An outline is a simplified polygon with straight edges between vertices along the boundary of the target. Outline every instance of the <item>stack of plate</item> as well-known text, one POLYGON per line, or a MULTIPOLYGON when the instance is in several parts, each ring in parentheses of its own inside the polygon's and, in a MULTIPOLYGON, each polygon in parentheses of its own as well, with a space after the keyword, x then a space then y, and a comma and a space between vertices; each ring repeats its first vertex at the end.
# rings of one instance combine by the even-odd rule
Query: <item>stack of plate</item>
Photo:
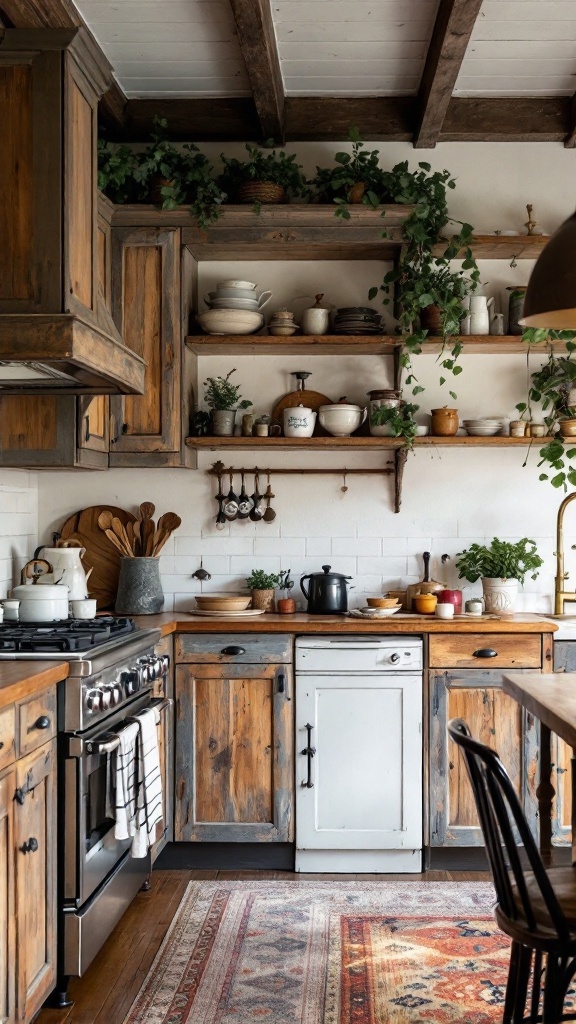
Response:
POLYGON ((298 330, 298 326, 294 321, 294 313, 285 309, 282 309, 275 312, 268 324, 269 332, 274 335, 281 336, 290 336, 298 330))
POLYGON ((495 418, 483 417, 485 418, 466 419, 461 422, 468 435, 475 436, 495 436, 501 430, 503 421, 499 418, 495 418))
POLYGON ((355 335, 382 334, 381 316, 371 307, 357 307, 346 307, 338 309, 334 322, 334 333, 341 335, 355 335))

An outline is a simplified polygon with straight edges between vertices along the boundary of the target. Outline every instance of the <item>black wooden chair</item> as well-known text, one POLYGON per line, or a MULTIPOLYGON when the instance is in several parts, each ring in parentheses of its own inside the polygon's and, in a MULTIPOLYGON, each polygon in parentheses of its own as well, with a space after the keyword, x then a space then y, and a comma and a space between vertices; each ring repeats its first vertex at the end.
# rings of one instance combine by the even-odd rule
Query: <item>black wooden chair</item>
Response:
POLYGON ((449 735, 462 750, 473 791, 497 895, 495 915, 499 928, 512 939, 512 944, 502 1024, 517 1024, 523 1020, 553 1024, 565 1020, 576 1020, 576 1011, 563 1013, 566 994, 576 972, 576 871, 573 867, 545 869, 514 787, 496 752, 472 738, 467 724, 461 719, 452 719, 448 725, 449 735), (525 1017, 529 983, 532 976, 532 985, 529 1012, 525 1017))

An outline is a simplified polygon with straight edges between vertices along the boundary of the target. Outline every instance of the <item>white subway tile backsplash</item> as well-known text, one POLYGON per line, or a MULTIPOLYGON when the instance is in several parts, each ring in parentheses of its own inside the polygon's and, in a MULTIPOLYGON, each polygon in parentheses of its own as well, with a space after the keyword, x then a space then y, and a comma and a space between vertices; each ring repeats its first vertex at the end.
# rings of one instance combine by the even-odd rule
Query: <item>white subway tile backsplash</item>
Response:
POLYGON ((332 542, 330 537, 308 537, 306 540, 306 554, 309 556, 314 556, 318 558, 327 558, 331 557, 332 551, 332 542))
POLYGON ((380 556, 382 553, 382 542, 380 538, 372 537, 358 537, 356 538, 334 538, 332 541, 332 553, 335 555, 343 555, 380 556))
POLYGON ((5 597, 15 583, 19 582, 20 569, 31 556, 38 544, 38 497, 37 474, 28 471, 0 470, 0 598, 5 597))
POLYGON ((252 570, 261 570, 267 573, 278 573, 282 567, 280 556, 270 556, 266 557, 253 555, 249 557, 235 556, 230 557, 230 572, 234 575, 238 575, 248 577, 252 570))
POLYGON ((300 556, 305 555, 306 542, 304 538, 270 537, 256 537, 254 540, 254 554, 257 556, 278 555, 282 558, 300 556))
POLYGON ((379 573, 385 576, 399 576, 407 572, 407 560, 405 556, 395 557, 391 556, 375 557, 369 557, 359 556, 357 562, 357 570, 360 575, 367 574, 374 575, 379 573))

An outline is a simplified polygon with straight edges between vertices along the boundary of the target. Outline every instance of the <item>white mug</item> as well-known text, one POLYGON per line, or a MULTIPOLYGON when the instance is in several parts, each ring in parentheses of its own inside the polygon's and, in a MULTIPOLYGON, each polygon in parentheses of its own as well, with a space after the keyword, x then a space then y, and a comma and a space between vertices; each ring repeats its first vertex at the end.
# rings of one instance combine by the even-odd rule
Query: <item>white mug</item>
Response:
POLYGON ((96 616, 97 604, 96 599, 70 600, 70 608, 73 619, 92 619, 96 616))
POLYGON ((454 604, 447 602, 445 603, 439 603, 436 605, 435 612, 436 617, 443 619, 448 619, 453 618, 454 614, 454 604))
POLYGON ((19 621, 19 611, 20 601, 15 599, 7 599, 2 602, 3 613, 5 621, 19 621))
POLYGON ((308 438, 312 437, 316 420, 316 412, 301 405, 283 410, 283 425, 285 437, 302 438, 308 438))

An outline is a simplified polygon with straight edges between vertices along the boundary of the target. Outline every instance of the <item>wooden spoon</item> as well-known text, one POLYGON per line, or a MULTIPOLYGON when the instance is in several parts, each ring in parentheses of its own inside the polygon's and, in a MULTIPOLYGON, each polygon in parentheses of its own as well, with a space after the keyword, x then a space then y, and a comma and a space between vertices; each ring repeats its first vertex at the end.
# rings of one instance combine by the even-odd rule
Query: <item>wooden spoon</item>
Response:
POLYGON ((154 516, 155 512, 155 505, 151 502, 146 501, 141 503, 139 508, 141 516, 142 521, 150 520, 154 516))
POLYGON ((174 531, 181 525, 181 518, 173 512, 169 512, 160 517, 158 521, 158 526, 154 540, 153 556, 156 556, 174 531))
POLYGON ((124 553, 129 557, 133 557, 133 552, 130 546, 124 526, 118 517, 113 517, 112 522, 112 530, 121 543, 124 549, 124 553))
POLYGON ((108 530, 112 530, 112 526, 113 514, 109 511, 102 511, 98 517, 98 526, 104 531, 108 530))
POLYGON ((122 556, 126 556, 126 551, 123 545, 116 535, 112 530, 106 529, 104 532, 107 537, 113 545, 120 553, 122 556))

